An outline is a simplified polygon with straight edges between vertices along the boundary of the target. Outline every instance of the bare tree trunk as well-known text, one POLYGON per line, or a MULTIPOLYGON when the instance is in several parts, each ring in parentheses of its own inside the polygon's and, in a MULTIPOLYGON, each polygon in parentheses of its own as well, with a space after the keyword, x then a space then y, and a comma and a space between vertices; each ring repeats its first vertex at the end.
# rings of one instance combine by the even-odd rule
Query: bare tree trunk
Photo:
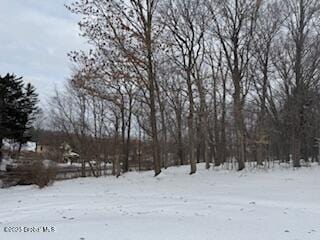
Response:
MULTIPOLYGON (((268 56, 266 56, 266 61, 264 66, 263 75, 262 93, 261 100, 260 113, 259 113, 257 126, 258 130, 258 141, 257 146, 258 144, 257 151, 257 164, 262 166, 263 162, 263 161, 266 157, 265 151, 266 141, 265 123, 266 107, 267 92, 268 82, 268 56)), ((266 53, 269 54, 269 51, 266 53)))
MULTIPOLYGON (((142 138, 141 134, 142 136, 141 131, 141 127, 139 124, 139 135, 138 150, 138 169, 140 173, 141 169, 141 150, 142 152, 141 146, 142 138)), ((138 121, 139 123, 139 120, 138 121)))
POLYGON ((132 113, 132 99, 130 96, 129 105, 129 114, 128 118, 127 135, 126 152, 126 159, 127 165, 127 169, 128 171, 129 163, 128 165, 129 160, 129 156, 131 148, 131 129, 132 113))
POLYGON ((167 168, 168 160, 167 140, 167 130, 165 114, 165 108, 164 103, 161 98, 160 88, 159 87, 159 83, 158 85, 156 81, 156 85, 157 99, 159 104, 161 120, 162 131, 161 142, 161 159, 162 165, 165 169, 167 168))
POLYGON ((184 156, 184 149, 182 135, 182 113, 180 108, 175 110, 176 115, 177 127, 177 132, 178 148, 177 153, 178 151, 178 156, 180 163, 178 164, 183 165, 185 161, 184 156))
POLYGON ((210 169, 210 162, 208 157, 208 153, 207 148, 208 150, 207 143, 208 145, 207 131, 206 126, 207 128, 207 116, 206 107, 205 90, 203 86, 202 79, 201 80, 199 76, 197 80, 198 89, 200 100, 200 110, 199 114, 200 128, 200 139, 199 143, 200 145, 200 151, 202 159, 205 163, 206 169, 210 169))
POLYGON ((119 150, 118 153, 115 157, 115 164, 116 168, 115 166, 116 171, 115 174, 117 178, 119 177, 121 173, 120 158, 121 155, 119 154, 119 150))
POLYGON ((119 145, 119 139, 118 141, 119 135, 119 117, 117 116, 115 116, 115 132, 114 147, 115 151, 113 163, 114 167, 114 173, 117 178, 120 176, 121 172, 120 159, 121 153, 119 145))
POLYGON ((128 162, 127 153, 126 138, 126 127, 125 110, 124 104, 122 101, 121 108, 121 139, 122 151, 121 155, 119 151, 119 157, 122 161, 122 171, 125 172, 123 173, 128 172, 128 162))
MULTIPOLYGON (((211 58, 211 67, 213 75, 213 111, 214 125, 213 129, 214 135, 215 151, 214 164, 216 166, 220 166, 222 162, 221 156, 222 154, 222 147, 221 140, 219 132, 218 110, 217 93, 217 78, 214 74, 214 70, 213 61, 211 58)), ((219 130, 223 131, 222 126, 220 127, 221 129, 219 130)), ((221 59, 218 60, 221 61, 221 59)))
POLYGON ((0 164, 1 164, 3 157, 2 149, 3 145, 3 138, 0 138, 0 164))
POLYGON ((293 162, 293 167, 300 167, 301 165, 300 166, 301 150, 301 143, 299 137, 297 137, 293 136, 292 143, 293 154, 292 158, 293 162))
POLYGON ((223 86, 222 103, 222 111, 220 123, 221 132, 220 141, 220 149, 221 153, 220 154, 221 158, 220 162, 223 163, 225 163, 227 159, 227 155, 226 140, 226 79, 224 76, 222 80, 223 82, 223 86))
POLYGON ((160 150, 158 137, 157 120, 156 114, 157 110, 155 102, 156 96, 156 77, 154 69, 153 52, 152 26, 153 10, 155 2, 151 1, 147 1, 147 16, 145 24, 145 42, 147 53, 147 69, 150 99, 150 123, 151 127, 153 156, 155 176, 159 175, 161 173, 160 154, 160 150))
POLYGON ((150 93, 150 121, 152 133, 152 144, 153 156, 154 166, 155 176, 159 175, 161 173, 160 156, 160 152, 158 136, 157 123, 156 113, 155 94, 155 77, 153 71, 153 65, 151 53, 151 44, 150 46, 150 51, 148 48, 148 53, 149 69, 148 73, 150 93))
POLYGON ((193 114, 191 113, 192 111, 189 114, 188 120, 189 134, 189 147, 188 145, 189 151, 189 156, 191 170, 190 168, 190 174, 194 174, 196 171, 196 164, 194 144, 194 135, 193 118, 193 114))
POLYGON ((187 75, 188 92, 189 102, 189 114, 188 118, 189 144, 188 149, 189 147, 189 152, 190 170, 190 174, 194 174, 195 173, 197 169, 196 165, 195 152, 195 143, 194 138, 195 134, 194 129, 194 102, 192 89, 191 76, 191 72, 189 71, 188 70, 187 75))
POLYGON ((245 145, 244 126, 244 122, 243 115, 241 94, 240 81, 240 77, 239 73, 235 72, 234 74, 233 72, 233 78, 235 87, 234 100, 234 118, 236 130, 237 151, 238 170, 240 171, 245 168, 245 145))

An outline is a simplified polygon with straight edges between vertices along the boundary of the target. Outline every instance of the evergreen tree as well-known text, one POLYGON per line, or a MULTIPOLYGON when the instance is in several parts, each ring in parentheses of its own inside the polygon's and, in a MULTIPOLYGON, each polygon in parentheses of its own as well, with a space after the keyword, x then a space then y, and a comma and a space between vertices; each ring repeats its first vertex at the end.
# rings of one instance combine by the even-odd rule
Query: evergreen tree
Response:
POLYGON ((24 143, 30 139, 30 137, 27 133, 28 129, 30 129, 32 123, 35 117, 37 110, 38 96, 35 92, 35 88, 30 84, 24 85, 22 77, 18 78, 14 75, 7 74, 6 76, 2 77, 0 75, 0 160, 2 156, 1 152, 2 144, 4 138, 8 138, 13 139, 20 143, 24 143))

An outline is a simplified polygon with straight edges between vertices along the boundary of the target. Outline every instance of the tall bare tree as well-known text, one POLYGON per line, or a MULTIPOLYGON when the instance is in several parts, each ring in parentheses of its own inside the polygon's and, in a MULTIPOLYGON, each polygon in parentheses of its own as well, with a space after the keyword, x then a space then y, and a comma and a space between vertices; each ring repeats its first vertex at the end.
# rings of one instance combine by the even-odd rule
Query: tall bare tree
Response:
POLYGON ((145 102, 149 106, 152 145, 155 175, 160 174, 161 170, 157 120, 156 69, 155 52, 157 48, 157 38, 161 29, 155 24, 156 10, 158 4, 158 0, 131 0, 127 2, 116 0, 109 1, 105 0, 89 1, 82 0, 72 4, 68 8, 73 12, 84 16, 80 24, 81 29, 92 44, 98 49, 103 51, 112 48, 116 49, 116 51, 123 59, 122 63, 128 66, 135 81, 138 86, 147 90, 145 102))
POLYGON ((170 54, 169 56, 172 62, 180 69, 181 69, 182 75, 186 82, 189 105, 188 127, 189 145, 189 158, 191 169, 190 174, 196 173, 195 144, 195 130, 194 126, 195 118, 195 101, 194 90, 196 66, 201 57, 202 41, 204 37, 205 26, 204 21, 204 12, 202 1, 198 0, 176 1, 169 0, 164 2, 164 5, 162 6, 161 13, 163 17, 163 23, 167 30, 167 44, 170 50, 170 54))
POLYGON ((208 2, 207 6, 211 13, 212 21, 213 23, 212 32, 215 38, 219 40, 225 58, 232 78, 234 90, 233 96, 234 104, 234 119, 237 144, 237 152, 238 170, 242 170, 245 166, 246 156, 246 144, 245 137, 246 132, 245 127, 243 111, 246 96, 248 93, 250 86, 250 79, 248 76, 248 67, 252 57, 250 51, 253 45, 253 37, 256 21, 258 11, 260 7, 260 1, 252 0, 248 1, 244 0, 234 0, 218 1, 213 0, 208 2))

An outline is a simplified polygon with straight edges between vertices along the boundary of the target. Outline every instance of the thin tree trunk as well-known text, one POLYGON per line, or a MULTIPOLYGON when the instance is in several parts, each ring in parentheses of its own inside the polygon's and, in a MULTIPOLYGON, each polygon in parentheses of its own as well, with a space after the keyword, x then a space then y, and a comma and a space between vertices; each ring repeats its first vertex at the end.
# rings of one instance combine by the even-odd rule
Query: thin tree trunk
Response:
POLYGON ((2 146, 3 148, 3 138, 0 138, 0 164, 1 164, 3 157, 2 146))
POLYGON ((221 157, 221 163, 225 163, 227 159, 227 155, 226 140, 226 80, 224 77, 223 82, 223 86, 222 105, 222 114, 220 123, 221 133, 220 139, 221 157))
POLYGON ((204 162, 205 162, 206 169, 209 169, 210 167, 210 162, 208 157, 207 146, 208 142, 207 139, 207 135, 206 131, 207 121, 206 104, 204 90, 201 83, 199 87, 200 89, 199 93, 200 97, 200 117, 199 115, 200 123, 200 137, 201 135, 200 144, 201 154, 204 162))
POLYGON ((238 170, 240 171, 245 168, 245 144, 244 127, 243 112, 241 98, 240 78, 240 74, 238 72, 234 72, 236 73, 233 73, 233 78, 235 87, 234 100, 234 118, 236 130, 237 151, 238 170))
POLYGON ((292 158, 293 162, 293 167, 301 167, 300 162, 301 147, 301 143, 299 137, 293 137, 293 154, 292 158))
MULTIPOLYGON (((220 166, 222 162, 221 156, 222 154, 222 148, 220 136, 219 132, 218 119, 218 112, 217 93, 217 80, 215 76, 213 76, 213 109, 214 126, 213 129, 214 133, 215 151, 214 165, 216 166, 220 166)), ((214 72, 213 63, 212 64, 212 72, 214 72)), ((221 131, 223 130, 222 128, 221 131)))
POLYGON ((159 84, 156 83, 157 100, 158 100, 160 110, 161 122, 162 128, 162 132, 161 143, 162 141, 161 148, 161 159, 162 165, 166 170, 168 161, 167 140, 167 130, 165 118, 165 109, 163 101, 161 100, 159 84))
POLYGON ((124 173, 128 171, 128 162, 127 153, 126 138, 125 140, 126 132, 126 127, 125 114, 124 105, 122 105, 121 108, 121 134, 122 152, 121 157, 118 158, 122 159, 122 170, 124 173))
POLYGON ((181 110, 176 109, 176 117, 177 125, 178 143, 178 156, 180 163, 178 164, 183 165, 185 161, 184 158, 184 153, 182 135, 182 121, 181 110))
POLYGON ((114 146, 115 151, 113 163, 114 167, 114 173, 117 178, 119 177, 121 173, 120 158, 120 151, 121 153, 119 146, 119 139, 118 141, 119 135, 119 119, 116 115, 115 129, 115 133, 114 146))
POLYGON ((147 53, 147 65, 148 69, 147 73, 148 75, 149 91, 150 97, 150 120, 152 139, 152 144, 153 156, 155 176, 159 175, 161 173, 160 154, 160 150, 158 136, 157 124, 157 120, 156 113, 157 113, 155 101, 156 97, 155 90, 156 92, 156 78, 153 65, 154 63, 153 59, 152 38, 151 34, 152 30, 152 11, 150 3, 148 3, 147 10, 147 20, 145 28, 145 37, 146 37, 145 41, 147 53))
POLYGON ((130 99, 129 108, 128 124, 127 129, 127 138, 126 151, 126 155, 127 171, 129 167, 129 156, 131 148, 131 128, 132 112, 132 99, 130 99))
POLYGON ((194 135, 195 135, 194 128, 194 103, 192 87, 191 78, 191 72, 189 71, 187 71, 187 83, 188 87, 189 107, 188 125, 189 137, 189 147, 188 145, 189 150, 190 170, 190 174, 194 174, 195 173, 197 169, 196 164, 195 154, 195 150, 194 135))

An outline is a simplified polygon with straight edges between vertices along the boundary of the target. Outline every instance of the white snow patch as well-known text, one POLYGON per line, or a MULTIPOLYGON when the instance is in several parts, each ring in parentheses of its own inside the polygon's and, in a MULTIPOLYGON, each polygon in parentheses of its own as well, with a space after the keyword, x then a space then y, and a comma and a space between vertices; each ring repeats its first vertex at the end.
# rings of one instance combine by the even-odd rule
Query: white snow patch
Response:
POLYGON ((13 162, 13 160, 11 159, 3 158, 0 164, 0 171, 6 171, 6 167, 8 164, 12 164, 13 162))
MULTIPOLYGON (((3 142, 3 149, 12 150, 10 151, 15 151, 19 149, 19 145, 21 145, 17 142, 13 142, 15 141, 8 139, 4 139, 3 142)), ((21 149, 21 151, 31 152, 35 152, 36 150, 36 142, 33 142, 29 141, 24 144, 22 144, 21 149)))
POLYGON ((154 179, 152 171, 142 173, 132 172, 120 177, 85 178, 56 182, 53 186, 40 190, 34 186, 20 186, 0 190, 0 239, 13 240, 19 239, 30 240, 44 239, 49 240, 65 239, 72 240, 99 240, 103 239, 120 240, 203 240, 207 239, 228 240, 268 240, 272 239, 287 240, 299 239, 308 240, 320 239, 320 167, 317 166, 295 170, 289 169, 260 170, 236 172, 204 170, 204 165, 200 164, 196 175, 188 175, 189 167, 176 167, 166 170, 159 176, 154 179), (56 233, 7 233, 2 229, 9 226, 23 227, 52 226, 56 228, 56 233))

